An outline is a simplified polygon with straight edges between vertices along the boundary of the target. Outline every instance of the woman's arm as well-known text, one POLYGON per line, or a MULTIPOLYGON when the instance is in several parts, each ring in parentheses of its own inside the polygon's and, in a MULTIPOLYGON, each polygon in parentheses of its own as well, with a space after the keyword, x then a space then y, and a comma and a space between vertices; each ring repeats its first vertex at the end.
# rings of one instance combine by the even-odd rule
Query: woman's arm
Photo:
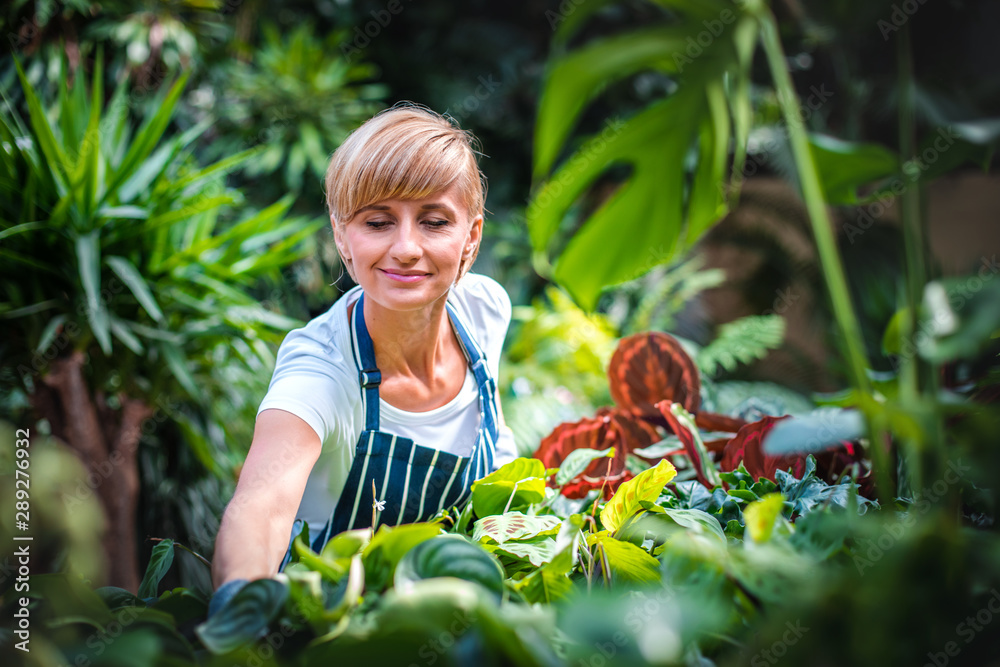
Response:
POLYGON ((266 409, 258 415, 251 447, 245 462, 233 497, 225 511, 216 540, 212 569, 213 582, 216 589, 227 581, 238 578, 250 580, 274 576, 286 551, 291 528, 310 473, 321 452, 321 442, 315 431, 299 417, 280 409, 266 409))

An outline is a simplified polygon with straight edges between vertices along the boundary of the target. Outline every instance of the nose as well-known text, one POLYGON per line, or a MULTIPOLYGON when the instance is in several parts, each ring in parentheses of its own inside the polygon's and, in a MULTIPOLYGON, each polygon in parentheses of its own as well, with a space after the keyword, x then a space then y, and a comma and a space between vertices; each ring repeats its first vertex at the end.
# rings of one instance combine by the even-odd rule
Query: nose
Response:
POLYGON ((392 244, 390 250, 393 259, 403 264, 410 264, 419 259, 422 253, 419 235, 419 229, 415 220, 400 220, 396 226, 392 244))

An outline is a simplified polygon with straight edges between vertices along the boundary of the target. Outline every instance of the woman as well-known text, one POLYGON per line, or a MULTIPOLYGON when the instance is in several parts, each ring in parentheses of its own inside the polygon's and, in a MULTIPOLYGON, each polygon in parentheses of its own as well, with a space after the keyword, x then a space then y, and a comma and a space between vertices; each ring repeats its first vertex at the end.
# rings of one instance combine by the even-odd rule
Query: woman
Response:
POLYGON ((478 252, 482 236, 485 190, 470 136, 442 116, 410 104, 381 112, 355 131, 333 155, 326 177, 327 200, 337 248, 345 267, 358 285, 338 300, 330 310, 287 336, 280 348, 269 390, 259 409, 253 439, 236 491, 220 525, 213 563, 213 583, 233 589, 246 580, 273 576, 287 561, 290 538, 303 520, 309 525, 313 549, 320 550, 329 538, 344 530, 370 526, 374 501, 380 504, 378 523, 391 525, 426 520, 442 508, 465 502, 475 481, 516 456, 511 432, 504 427, 494 380, 511 312, 509 297, 493 279, 467 273, 478 252))

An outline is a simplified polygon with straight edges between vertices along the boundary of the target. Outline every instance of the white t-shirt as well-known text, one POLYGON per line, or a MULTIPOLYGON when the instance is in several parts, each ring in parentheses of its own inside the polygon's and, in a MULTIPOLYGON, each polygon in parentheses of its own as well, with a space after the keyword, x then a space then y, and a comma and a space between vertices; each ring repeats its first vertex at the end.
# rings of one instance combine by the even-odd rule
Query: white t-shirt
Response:
MULTIPOLYGON (((269 389, 258 410, 280 409, 298 416, 316 432, 322 444, 322 451, 310 474, 297 515, 314 526, 322 525, 329 517, 342 491, 353 462, 356 444, 365 426, 357 370, 351 351, 351 330, 346 308, 360 296, 360 287, 355 287, 344 295, 325 313, 311 320, 305 327, 291 331, 281 344, 269 389)), ((467 369, 465 381, 458 395, 444 406, 425 412, 407 412, 380 400, 380 430, 412 439, 417 444, 468 457, 476 441, 480 422, 478 387, 471 369, 467 369)), ((469 273, 451 289, 448 298, 485 354, 489 371, 495 380, 498 376, 500 355, 511 316, 511 303, 504 289, 495 281, 485 276, 469 273)), ((511 430, 501 426, 494 462, 494 469, 516 458, 516 448, 511 430)))

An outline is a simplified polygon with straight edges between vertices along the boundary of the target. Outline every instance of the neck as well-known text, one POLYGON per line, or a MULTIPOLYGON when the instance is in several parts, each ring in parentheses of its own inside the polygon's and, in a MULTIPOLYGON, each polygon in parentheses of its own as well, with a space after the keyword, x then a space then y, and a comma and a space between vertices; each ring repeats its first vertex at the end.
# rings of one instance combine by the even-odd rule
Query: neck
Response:
POLYGON ((397 311, 384 308, 370 299, 366 299, 363 313, 368 331, 373 343, 378 366, 384 378, 388 376, 410 376, 431 383, 441 371, 445 359, 455 337, 447 314, 446 295, 426 308, 412 311, 397 311))

